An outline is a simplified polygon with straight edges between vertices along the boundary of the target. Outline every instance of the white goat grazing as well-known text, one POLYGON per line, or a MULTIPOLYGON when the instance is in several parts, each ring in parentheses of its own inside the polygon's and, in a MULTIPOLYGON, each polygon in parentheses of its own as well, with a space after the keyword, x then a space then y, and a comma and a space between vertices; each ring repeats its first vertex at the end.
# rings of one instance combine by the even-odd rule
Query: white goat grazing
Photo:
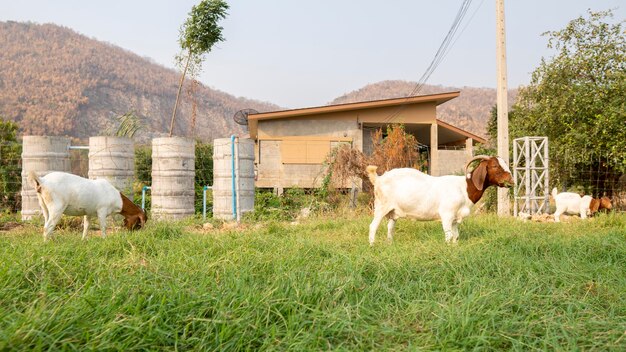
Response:
POLYGON ((84 228, 82 238, 86 238, 90 223, 89 216, 98 216, 102 238, 106 237, 106 217, 117 212, 124 216, 124 225, 130 230, 143 227, 147 219, 144 211, 122 194, 105 179, 89 180, 76 175, 60 172, 52 172, 42 177, 38 177, 32 170, 28 175, 28 181, 36 191, 39 203, 45 220, 43 237, 44 241, 48 239, 63 214, 77 216, 84 216, 84 228))
POLYGON ((560 215, 564 214, 580 214, 581 219, 585 219, 599 210, 604 209, 611 209, 612 205, 610 199, 606 197, 604 197, 597 199, 587 195, 581 197, 578 193, 566 192, 558 193, 557 188, 553 188, 551 193, 556 203, 556 210, 554 214, 555 222, 560 222, 560 215))
POLYGON ((376 172, 377 166, 367 166, 367 172, 370 180, 374 186, 375 194, 375 204, 374 217, 369 229, 369 243, 374 244, 377 229, 384 216, 388 217, 388 240, 392 242, 395 223, 398 218, 405 217, 415 218, 419 220, 432 220, 441 219, 446 241, 451 242, 457 242, 459 237, 458 226, 464 218, 469 215, 471 206, 479 200, 487 187, 494 185, 501 187, 508 187, 513 181, 509 168, 502 158, 479 155, 473 158, 466 165, 465 170, 466 176, 444 176, 434 177, 411 168, 392 169, 379 177, 376 172), (480 164, 469 174, 468 167, 474 160, 480 160, 480 164))

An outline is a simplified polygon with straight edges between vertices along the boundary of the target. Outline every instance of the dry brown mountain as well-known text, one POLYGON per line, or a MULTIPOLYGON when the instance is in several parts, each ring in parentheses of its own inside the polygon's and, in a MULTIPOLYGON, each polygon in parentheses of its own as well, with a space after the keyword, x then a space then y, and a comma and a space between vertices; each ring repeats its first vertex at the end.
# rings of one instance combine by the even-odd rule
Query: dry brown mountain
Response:
MULTIPOLYGON (((179 73, 116 46, 81 35, 68 28, 50 24, 9 22, 0 22, 0 113, 0 117, 18 122, 23 134, 67 135, 80 139, 114 130, 117 123, 116 117, 133 110, 143 120, 144 129, 137 134, 137 139, 145 141, 152 137, 164 135, 169 131, 169 123, 178 85, 179 73)), ((262 112, 281 109, 274 104, 236 97, 201 85, 197 86, 193 95, 187 79, 174 133, 180 136, 195 136, 204 140, 228 136, 242 131, 241 127, 233 122, 232 115, 240 109, 252 108, 262 112), (191 123, 194 98, 196 103, 196 126, 192 132, 191 123)), ((438 114, 445 121, 483 136, 491 108, 495 103, 495 90, 486 88, 456 88, 426 85, 418 94, 427 94, 445 91, 461 90, 461 96, 439 107, 438 114)), ((415 83, 404 81, 385 81, 368 85, 334 100, 331 104, 372 100, 404 96, 413 90, 415 83)), ((511 105, 516 92, 512 91, 508 98, 511 105)))
MULTIPOLYGON (((81 139, 114 130, 117 116, 133 111, 143 120, 144 128, 136 136, 142 140, 167 133, 180 75, 176 71, 166 68, 118 47, 79 34, 70 29, 50 24, 0 22, 0 109, 0 117, 18 122, 23 134, 67 135, 81 139)), ((277 105, 240 98, 200 85, 195 90, 197 111, 195 132, 191 130, 192 98, 188 92, 191 84, 187 84, 179 110, 174 134, 181 136, 194 136, 207 140, 241 132, 241 127, 232 121, 233 114, 240 109, 252 108, 262 112, 278 109, 277 105)))
MULTIPOLYGON (((460 88, 435 85, 425 85, 419 90, 418 95, 455 91, 461 92, 459 97, 441 105, 437 109, 438 118, 444 121, 483 137, 487 136, 486 129, 492 107, 496 105, 496 90, 491 88, 480 88, 464 87, 460 88)), ((384 81, 368 85, 358 90, 346 94, 334 100, 328 104, 336 104, 401 97, 408 95, 416 86, 416 82, 400 81, 384 81)), ((517 90, 510 90, 508 96, 509 109, 517 95, 517 90)))

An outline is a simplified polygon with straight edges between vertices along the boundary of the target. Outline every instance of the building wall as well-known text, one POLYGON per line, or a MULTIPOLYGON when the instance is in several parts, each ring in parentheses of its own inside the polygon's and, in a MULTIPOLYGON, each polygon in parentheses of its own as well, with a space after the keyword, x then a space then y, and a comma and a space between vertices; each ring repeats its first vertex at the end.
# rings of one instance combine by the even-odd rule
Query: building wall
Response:
POLYGON ((439 165, 437 170, 432 174, 441 176, 444 175, 462 175, 464 172, 465 163, 471 158, 471 154, 466 150, 439 150, 439 165))
POLYGON ((357 149, 362 150, 362 134, 356 119, 350 119, 335 120, 328 118, 320 118, 314 119, 286 119, 259 121, 255 163, 257 174, 256 186, 262 188, 287 188, 291 187, 308 188, 319 187, 322 182, 324 169, 322 163, 283 163, 281 145, 285 140, 293 141, 312 140, 316 142, 327 141, 329 150, 341 143, 350 143, 357 149))
MULTIPOLYGON (((304 188, 312 188, 321 186, 325 171, 321 161, 316 163, 308 161, 283 160, 287 146, 292 145, 291 154, 297 154, 297 150, 292 147, 302 141, 312 141, 311 145, 325 145, 328 150, 340 143, 351 143, 353 147, 368 154, 372 151, 371 135, 375 130, 362 128, 363 123, 397 123, 430 125, 431 137, 433 132, 437 135, 435 103, 432 104, 408 105, 401 108, 392 107, 329 113, 325 114, 275 119, 259 120, 257 127, 257 139, 255 147, 255 165, 257 176, 256 187, 281 189, 293 187, 304 188)), ((471 141, 469 150, 435 150, 431 155, 431 164, 436 168, 430 171, 432 175, 441 175, 462 173, 464 165, 471 155, 471 141)), ((304 154, 310 145, 302 146, 304 154)), ((436 136, 430 143, 438 144, 436 136)))

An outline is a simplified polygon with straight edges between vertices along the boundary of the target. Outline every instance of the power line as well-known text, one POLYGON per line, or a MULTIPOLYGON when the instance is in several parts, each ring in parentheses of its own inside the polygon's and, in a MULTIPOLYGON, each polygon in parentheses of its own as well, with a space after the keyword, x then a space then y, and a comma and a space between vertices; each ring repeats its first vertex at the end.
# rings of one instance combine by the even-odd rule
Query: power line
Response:
MULTIPOLYGON (((423 87, 426 82, 443 60, 454 44, 453 40, 463 20, 471 6, 472 0, 464 0, 459 9, 448 32, 438 49, 433 59, 428 67, 422 75, 410 93, 405 96, 407 99, 412 96, 416 95, 423 87)), ((385 122, 390 122, 404 109, 406 104, 402 104, 397 110, 388 116, 385 120, 385 122)))
POLYGON ((472 0, 464 0, 454 20, 452 25, 430 64, 410 94, 410 95, 414 95, 422 88, 424 84, 443 60, 443 59, 447 53, 453 38, 459 27, 471 4, 472 0))

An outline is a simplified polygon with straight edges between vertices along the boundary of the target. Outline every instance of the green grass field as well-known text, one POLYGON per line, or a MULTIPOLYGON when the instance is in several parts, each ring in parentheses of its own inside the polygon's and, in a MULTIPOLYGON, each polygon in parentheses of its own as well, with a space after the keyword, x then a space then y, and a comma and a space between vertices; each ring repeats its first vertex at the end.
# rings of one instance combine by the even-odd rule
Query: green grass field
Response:
POLYGON ((309 219, 297 225, 275 222, 249 223, 237 229, 203 231, 197 223, 152 223, 143 231, 132 233, 119 231, 102 240, 94 229, 89 240, 80 241, 80 229, 58 229, 52 242, 42 243, 41 228, 31 225, 0 233, 0 350, 351 350, 611 350, 626 351, 626 215, 609 214, 586 221, 556 224, 524 222, 487 215, 469 217, 461 226, 461 241, 457 246, 447 245, 439 222, 398 221, 395 243, 385 243, 384 225, 379 229, 376 246, 370 247, 366 236, 370 217, 363 215, 309 219))

